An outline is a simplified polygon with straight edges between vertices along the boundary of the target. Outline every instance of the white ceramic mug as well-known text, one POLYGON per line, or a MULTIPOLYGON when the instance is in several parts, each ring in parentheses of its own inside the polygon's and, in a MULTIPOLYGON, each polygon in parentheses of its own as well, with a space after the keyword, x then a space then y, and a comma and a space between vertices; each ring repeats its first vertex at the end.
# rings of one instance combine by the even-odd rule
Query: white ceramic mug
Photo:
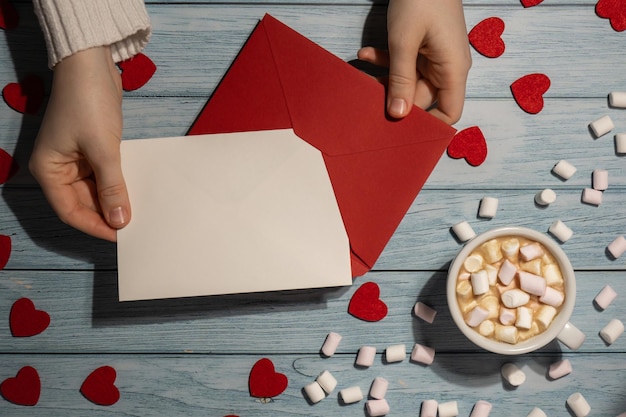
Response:
POLYGON ((448 272, 447 285, 447 301, 453 319, 457 326, 468 339, 478 346, 495 353, 510 355, 522 354, 536 350, 557 339, 573 350, 578 349, 584 340, 584 334, 569 322, 574 307, 576 296, 576 281, 574 271, 568 258, 558 244, 549 236, 531 229, 520 227, 505 227, 490 230, 479 235, 467 242, 457 255, 452 262, 448 272), (482 336, 477 330, 468 326, 458 304, 456 288, 458 276, 465 260, 474 250, 484 243, 496 238, 511 237, 522 237, 542 244, 556 259, 564 280, 564 300, 558 313, 546 330, 526 340, 513 344, 502 342, 482 336))

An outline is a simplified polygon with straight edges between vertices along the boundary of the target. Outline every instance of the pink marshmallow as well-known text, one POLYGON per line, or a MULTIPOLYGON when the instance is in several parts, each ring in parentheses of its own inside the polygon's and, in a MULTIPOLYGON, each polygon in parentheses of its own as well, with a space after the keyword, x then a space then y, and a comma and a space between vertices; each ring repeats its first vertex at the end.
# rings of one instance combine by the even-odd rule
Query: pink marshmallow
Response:
POLYGON ((368 415, 372 417, 376 417, 383 416, 389 413, 390 409, 389 405, 385 399, 375 399, 373 400, 367 400, 366 405, 368 415))
POLYGON ((436 311, 427 305, 421 302, 417 302, 414 307, 414 311, 415 315, 430 324, 432 324, 434 320, 437 313, 436 311))
POLYGON ((437 417, 438 407, 438 403, 437 401, 433 399, 428 399, 430 400, 423 400, 421 408, 420 417, 437 417))
POLYGON ((485 309, 479 306, 477 306, 470 312, 466 322, 470 327, 475 327, 479 325, 487 318, 489 314, 488 310, 485 309))
POLYGON ((435 351, 432 347, 424 346, 419 344, 415 344, 411 356, 411 360, 415 362, 421 363, 426 365, 430 365, 434 361, 435 351))
POLYGON ((581 201, 585 203, 592 205, 599 206, 602 202, 603 192, 592 188, 585 188, 582 193, 581 201))
POLYGON ((553 380, 558 379, 567 375, 572 372, 572 367, 570 362, 567 358, 556 362, 550 365, 548 372, 548 376, 553 380))
POLYGON ((545 294, 547 286, 547 282, 545 278, 523 271, 518 271, 518 275, 520 282, 520 288, 527 293, 539 296, 543 296, 545 294))
POLYGON ((606 285, 595 298, 594 300, 598 306, 603 310, 607 308, 614 300, 618 294, 613 290, 613 288, 608 285, 606 285))
POLYGON ((505 307, 501 307, 500 309, 499 320, 501 324, 506 325, 512 325, 515 323, 516 319, 516 310, 507 308, 505 307))
POLYGON ((622 235, 621 235, 617 237, 609 244, 607 248, 611 254, 615 259, 619 258, 625 251, 626 253, 626 238, 622 235))
POLYGON ((543 296, 542 295, 539 299, 542 303, 550 305, 554 307, 559 307, 563 303, 564 299, 564 294, 561 292, 551 287, 547 287, 543 296))
POLYGON ((524 261, 530 261, 539 257, 545 253, 539 244, 534 243, 528 245, 522 246, 519 251, 521 256, 524 261))
POLYGON ((516 266, 507 259, 502 263, 498 273, 498 277, 504 285, 509 285, 514 278, 517 271, 516 266))
POLYGON ((492 404, 488 402, 483 400, 480 400, 476 402, 470 415, 470 417, 488 417, 490 413, 492 408, 492 404))

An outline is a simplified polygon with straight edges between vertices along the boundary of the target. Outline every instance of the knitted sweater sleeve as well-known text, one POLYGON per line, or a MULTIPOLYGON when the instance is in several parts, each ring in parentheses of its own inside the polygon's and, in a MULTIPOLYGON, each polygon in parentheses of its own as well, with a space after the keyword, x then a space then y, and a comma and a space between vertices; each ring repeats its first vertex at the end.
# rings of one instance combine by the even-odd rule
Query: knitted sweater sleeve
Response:
POLYGON ((48 51, 48 63, 51 68, 68 56, 85 49, 93 47, 107 45, 111 46, 112 55, 115 63, 128 59, 142 51, 150 39, 151 33, 151 23, 143 0, 33 0, 34 10, 42 29, 48 51))

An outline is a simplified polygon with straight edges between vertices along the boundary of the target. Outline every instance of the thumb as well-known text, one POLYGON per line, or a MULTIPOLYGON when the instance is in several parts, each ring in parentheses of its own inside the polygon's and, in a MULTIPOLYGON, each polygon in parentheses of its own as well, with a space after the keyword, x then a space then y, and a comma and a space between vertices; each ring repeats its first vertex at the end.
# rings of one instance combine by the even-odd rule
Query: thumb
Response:
POLYGON ((390 116, 397 118, 403 118, 408 114, 414 102, 417 82, 417 52, 411 49, 401 48, 395 49, 390 46, 389 56, 389 74, 387 100, 387 110, 390 116))
POLYGON ((121 159, 118 141, 117 147, 107 152, 103 152, 94 160, 90 160, 95 175, 98 198, 104 219, 112 228, 121 229, 129 223, 131 216, 131 212, 130 203, 126 186, 121 167, 121 159))

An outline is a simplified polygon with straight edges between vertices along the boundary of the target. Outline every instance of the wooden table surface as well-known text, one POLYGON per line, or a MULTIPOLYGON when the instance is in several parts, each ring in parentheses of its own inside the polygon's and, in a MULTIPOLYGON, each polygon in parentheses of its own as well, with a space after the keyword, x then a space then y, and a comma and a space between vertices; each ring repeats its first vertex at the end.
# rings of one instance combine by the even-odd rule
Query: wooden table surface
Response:
MULTIPOLYGON (((536 406, 552 417, 573 415, 565 400, 577 391, 590 403, 592 416, 613 417, 626 411, 626 335, 609 346, 599 336, 600 329, 615 317, 626 322, 626 266, 624 258, 612 259, 606 252, 607 244, 626 231, 626 178, 624 155, 617 154, 612 135, 626 129, 626 110, 608 107, 607 94, 613 91, 626 91, 626 32, 618 32, 595 13, 596 0, 547 0, 536 7, 524 8, 518 0, 465 0, 468 31, 486 17, 497 16, 504 20, 506 52, 493 60, 473 51, 464 116, 455 128, 481 127, 489 148, 487 160, 477 168, 444 155, 371 272, 355 280, 353 287, 264 294, 238 295, 124 303, 117 302, 116 246, 87 237, 62 224, 55 216, 27 171, 27 160, 44 110, 26 116, 0 104, 0 147, 15 158, 21 169, 0 191, 0 234, 11 237, 12 251, 7 265, 0 273, 0 382, 15 376, 23 366, 34 366, 41 379, 41 394, 36 406, 20 406, 0 398, 0 416, 363 416, 365 400, 348 406, 339 402, 338 389, 358 385, 365 394, 376 376, 389 380, 390 416, 417 416, 423 400, 457 401, 460 416, 468 416, 478 399, 493 403, 492 417, 525 417, 536 406), (477 349, 453 325, 445 299, 446 270, 461 245, 450 232, 451 225, 466 219, 477 233, 507 225, 525 226, 544 232, 559 218, 575 232, 572 238, 561 245, 575 267, 579 289, 572 322, 586 334, 586 342, 575 352, 555 341, 537 352, 516 357, 501 356, 477 349), (544 73, 552 80, 541 113, 532 115, 522 111, 512 98, 509 84, 528 73, 544 73), (267 357, 290 381, 286 390, 267 402, 249 395, 247 379, 254 362, 267 357), (34 337, 12 337, 8 318, 13 303, 25 296, 52 317, 48 329, 34 337), (385 319, 372 323, 359 320, 346 313, 351 295, 365 282, 376 282, 389 309, 385 319), (78 390, 88 374, 100 366, 113 366, 121 399, 111 407, 89 402, 78 390), (436 349, 435 363, 427 367, 408 361, 388 365, 383 361, 385 347, 405 343, 409 352, 416 342, 436 349), (338 380, 338 388, 319 404, 309 405, 301 389, 326 369, 338 380), (609 184, 600 207, 581 203, 581 190, 591 186, 591 171, 600 168, 609 170, 609 184), (526 373, 526 382, 515 389, 504 384, 499 367, 512 361, 526 373), (613 133, 596 139, 588 131, 589 122, 608 114, 616 124, 613 133), (556 381, 547 378, 547 366, 564 357, 572 361, 573 373, 556 381), (354 366, 356 353, 363 344, 379 349, 373 366, 363 370, 354 366), (479 200, 486 195, 500 199, 495 219, 478 218, 479 200), (594 306, 593 298, 608 283, 619 295, 604 312, 594 306), (320 348, 331 330, 344 336, 335 356, 321 357, 320 348), (579 169, 572 178, 564 182, 550 172, 559 159, 566 159, 579 169), (439 311, 433 325, 416 318, 411 311, 418 300, 439 311), (532 202, 536 191, 554 188, 558 200, 545 209, 532 202)), ((158 69, 146 86, 124 95, 124 139, 184 135, 260 18, 267 12, 346 61, 355 60, 357 48, 365 44, 385 46, 385 3, 365 0, 252 1, 148 1, 155 32, 146 52, 158 69)), ((21 17, 19 27, 6 32, 0 44, 2 87, 33 73, 43 78, 48 93, 51 81, 42 38, 29 1, 13 1, 21 17)))

